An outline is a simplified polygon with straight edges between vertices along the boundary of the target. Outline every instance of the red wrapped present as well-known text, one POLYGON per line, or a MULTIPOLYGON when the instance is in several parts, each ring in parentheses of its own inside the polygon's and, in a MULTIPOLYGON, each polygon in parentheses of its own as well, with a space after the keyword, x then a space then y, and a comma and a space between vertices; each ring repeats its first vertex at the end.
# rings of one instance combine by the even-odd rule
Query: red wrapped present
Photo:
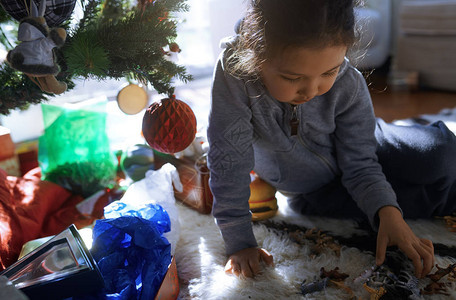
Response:
POLYGON ((15 153, 15 146, 11 138, 10 134, 10 130, 6 127, 0 126, 0 168, 6 171, 7 174, 13 176, 20 176, 20 169, 18 157, 15 153))

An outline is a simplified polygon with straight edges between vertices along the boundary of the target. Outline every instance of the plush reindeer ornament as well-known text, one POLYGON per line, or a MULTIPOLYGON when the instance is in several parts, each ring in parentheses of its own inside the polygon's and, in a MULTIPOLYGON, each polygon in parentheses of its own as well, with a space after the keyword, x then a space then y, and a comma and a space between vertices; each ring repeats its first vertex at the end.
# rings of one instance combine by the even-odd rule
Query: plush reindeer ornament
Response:
POLYGON ((53 49, 57 47, 61 47, 64 43, 66 38, 66 31, 62 28, 55 28, 49 29, 44 18, 44 14, 46 7, 46 0, 40 1, 40 9, 38 10, 34 2, 30 0, 31 12, 31 16, 24 18, 20 23, 18 31, 18 40, 21 42, 12 50, 8 52, 7 59, 8 63, 15 69, 24 73, 44 91, 49 93, 60 94, 66 91, 67 87, 66 83, 58 81, 55 76, 59 73, 59 67, 57 63, 53 49))

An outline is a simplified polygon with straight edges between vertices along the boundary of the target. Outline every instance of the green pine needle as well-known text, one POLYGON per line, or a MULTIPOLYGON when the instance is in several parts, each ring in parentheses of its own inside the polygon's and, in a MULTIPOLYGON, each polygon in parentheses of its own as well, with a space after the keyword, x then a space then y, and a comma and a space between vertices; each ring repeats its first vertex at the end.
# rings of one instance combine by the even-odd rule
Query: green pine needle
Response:
MULTIPOLYGON (((69 90, 74 87, 73 78, 77 77, 90 78, 101 80, 108 78, 120 79, 126 77, 133 78, 145 83, 149 83, 161 94, 171 95, 174 89, 172 79, 177 78, 185 82, 192 79, 186 72, 185 67, 177 65, 166 60, 163 53, 163 48, 170 44, 177 36, 176 28, 177 20, 173 19, 172 12, 186 12, 189 7, 184 0, 167 0, 139 1, 144 5, 139 7, 137 0, 80 0, 84 13, 76 28, 68 29, 66 23, 61 25, 67 30, 68 34, 65 44, 60 49, 54 49, 61 69, 58 79, 66 82, 69 90)), ((26 76, 4 64, 0 69, 0 114, 7 114, 14 108, 26 108, 29 103, 39 103, 48 99, 51 95, 43 92, 26 76)), ((0 8, 0 24, 6 22, 8 18, 0 8)), ((0 40, 3 44, 7 43, 5 35, 1 35, 0 40)))
POLYGON ((71 39, 67 43, 64 54, 68 69, 76 76, 80 76, 86 78, 92 77, 102 79, 107 75, 106 70, 108 70, 110 63, 107 54, 102 46, 97 41, 97 37, 96 32, 87 30, 76 35, 71 39))

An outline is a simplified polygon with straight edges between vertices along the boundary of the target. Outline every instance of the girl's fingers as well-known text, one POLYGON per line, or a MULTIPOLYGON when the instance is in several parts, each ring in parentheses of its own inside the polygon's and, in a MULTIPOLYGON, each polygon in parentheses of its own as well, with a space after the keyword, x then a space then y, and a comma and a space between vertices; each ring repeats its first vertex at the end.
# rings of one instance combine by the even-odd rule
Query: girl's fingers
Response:
POLYGON ((249 267, 252 272, 253 275, 256 275, 260 273, 261 272, 261 268, 260 265, 259 260, 249 260, 249 267))
POLYGON ((264 249, 259 249, 260 259, 264 261, 267 265, 273 265, 273 257, 269 252, 264 249))
POLYGON ((420 254, 415 247, 408 243, 404 245, 398 245, 399 247, 413 263, 415 270, 415 275, 416 277, 421 278, 421 276, 423 271, 423 267, 422 258, 420 254))
POLYGON ((228 273, 231 272, 232 272, 233 266, 231 258, 230 260, 228 260, 225 266, 224 271, 228 273))
POLYGON ((241 267, 236 262, 235 264, 231 258, 226 264, 224 269, 226 273, 231 273, 237 276, 239 276, 241 272, 241 267))
POLYGON ((240 251, 230 256, 225 266, 225 272, 233 274, 237 276, 242 275, 246 277, 252 277, 261 272, 261 260, 263 260, 269 265, 273 263, 272 255, 265 250, 260 248, 248 248, 240 251))
POLYGON ((388 244, 388 239, 382 235, 379 234, 377 238, 376 257, 376 265, 382 265, 385 259, 386 251, 388 244))
POLYGON ((427 242, 420 239, 418 243, 413 243, 402 245, 401 249, 409 258, 412 262, 415 268, 415 274, 417 278, 422 278, 430 272, 433 266, 434 262, 434 253, 432 243, 427 242))
POLYGON ((430 245, 427 241, 420 240, 420 243, 416 250, 417 250, 420 255, 422 259, 423 269, 421 273, 421 278, 428 274, 431 270, 433 268, 434 262, 434 253, 432 243, 432 241, 430 245))
POLYGON ((427 239, 421 238, 420 241, 421 245, 425 248, 431 253, 432 253, 433 256, 434 254, 434 249, 432 241, 431 241, 427 239))
MULTIPOLYGON (((432 241, 431 241, 427 239, 421 239, 421 242, 428 246, 430 249, 430 251, 432 255, 432 266, 436 265, 435 264, 435 258, 434 247, 432 241)), ((432 271, 432 268, 431 269, 432 271)))
POLYGON ((241 273, 246 277, 253 277, 253 273, 251 269, 248 261, 243 261, 242 263, 241 261, 240 268, 241 268, 240 273, 241 273))

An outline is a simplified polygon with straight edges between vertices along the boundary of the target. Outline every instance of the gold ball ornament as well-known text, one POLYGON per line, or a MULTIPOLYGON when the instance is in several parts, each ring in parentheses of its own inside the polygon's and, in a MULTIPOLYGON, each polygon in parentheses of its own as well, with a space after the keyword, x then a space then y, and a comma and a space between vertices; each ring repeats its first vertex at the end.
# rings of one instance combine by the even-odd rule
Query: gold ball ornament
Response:
POLYGON ((120 90, 117 96, 117 102, 120 110, 126 114, 132 115, 136 114, 140 112, 147 107, 148 100, 148 96, 146 90, 138 85, 134 84, 129 84, 120 90))

